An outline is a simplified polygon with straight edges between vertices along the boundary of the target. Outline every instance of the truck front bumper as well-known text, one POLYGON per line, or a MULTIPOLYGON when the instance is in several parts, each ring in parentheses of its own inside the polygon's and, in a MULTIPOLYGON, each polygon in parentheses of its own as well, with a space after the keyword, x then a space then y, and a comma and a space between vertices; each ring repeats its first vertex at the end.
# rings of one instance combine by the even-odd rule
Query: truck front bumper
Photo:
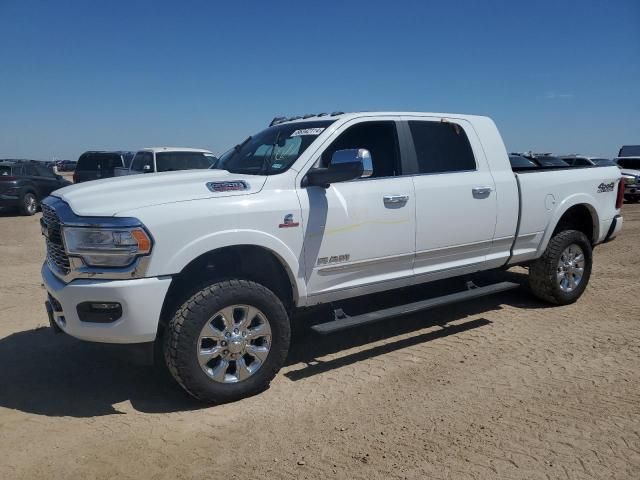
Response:
POLYGON ((42 276, 48 295, 49 312, 52 323, 65 333, 82 340, 97 342, 121 344, 151 342, 156 338, 161 310, 167 292, 171 282, 171 277, 158 277, 127 280, 101 280, 77 279, 67 284, 63 282, 53 273, 45 261, 42 270, 42 276), (119 305, 117 318, 111 321, 103 315, 86 314, 86 306, 119 305))

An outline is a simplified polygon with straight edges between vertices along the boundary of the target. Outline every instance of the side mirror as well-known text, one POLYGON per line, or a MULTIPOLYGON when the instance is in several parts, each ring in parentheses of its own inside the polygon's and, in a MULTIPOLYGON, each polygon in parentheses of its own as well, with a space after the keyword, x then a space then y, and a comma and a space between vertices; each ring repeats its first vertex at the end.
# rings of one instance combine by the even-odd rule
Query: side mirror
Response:
POLYGON ((332 183, 347 181, 359 178, 369 178, 373 173, 372 159, 370 153, 367 149, 346 149, 344 150, 339 150, 333 153, 330 165, 326 168, 315 168, 310 170, 305 177, 305 186, 319 186, 326 187, 332 183))
POLYGON ((143 166, 143 173, 151 173, 152 171, 152 167, 149 165, 147 164, 143 166))

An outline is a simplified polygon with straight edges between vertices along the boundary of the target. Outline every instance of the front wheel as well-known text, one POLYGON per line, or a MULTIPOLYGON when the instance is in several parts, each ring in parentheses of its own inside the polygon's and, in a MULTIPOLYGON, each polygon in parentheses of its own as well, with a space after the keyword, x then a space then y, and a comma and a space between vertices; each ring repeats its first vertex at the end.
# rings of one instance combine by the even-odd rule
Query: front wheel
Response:
POLYGON ((28 216, 33 216, 37 212, 38 206, 38 202, 36 196, 32 192, 28 192, 23 195, 21 204, 20 205, 20 210, 23 215, 28 216))
POLYGON ((240 399, 263 391, 283 365, 287 355, 290 341, 290 324, 284 305, 275 294, 260 284, 243 280, 230 280, 212 284, 204 288, 187 300, 177 311, 165 330, 164 347, 165 361, 174 379, 191 395, 203 401, 222 403, 240 399))
POLYGON ((592 268, 592 246, 587 237, 581 232, 574 230, 566 230, 558 233, 552 237, 543 255, 531 264, 529 271, 529 282, 532 293, 537 297, 545 301, 559 305, 565 305, 575 302, 583 293, 588 283, 592 268))

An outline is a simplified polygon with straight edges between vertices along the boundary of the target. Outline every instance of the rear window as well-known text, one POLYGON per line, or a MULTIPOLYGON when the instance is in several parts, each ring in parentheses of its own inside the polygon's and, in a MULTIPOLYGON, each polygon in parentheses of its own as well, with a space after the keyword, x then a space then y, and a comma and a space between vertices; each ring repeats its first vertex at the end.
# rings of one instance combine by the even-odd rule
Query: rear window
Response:
POLYGON ((519 155, 510 155, 509 158, 512 168, 517 169, 537 168, 537 166, 534 162, 526 158, 519 155))
POLYGON ((601 158, 592 159, 595 165, 600 166, 616 166, 615 162, 609 159, 601 158))
POLYGON ((0 176, 10 176, 12 173, 12 167, 7 165, 0 165, 0 176))
POLYGON ((156 154, 156 166, 157 172, 197 169, 206 169, 210 168, 213 162, 212 157, 201 152, 161 152, 156 154))
POLYGON ((539 156, 534 159, 543 167, 566 167, 570 165, 560 158, 551 156, 539 156))
POLYGON ((99 170, 104 171, 112 171, 117 167, 123 167, 123 163, 119 154, 103 153, 91 153, 87 154, 83 154, 79 159, 75 170, 84 171, 95 171, 99 170))
POLYGON ((640 145, 627 145, 629 146, 624 146, 620 149, 619 154, 620 157, 631 156, 640 156, 640 145))
POLYGON ((432 121, 408 121, 414 144, 419 169, 419 173, 440 173, 475 170, 476 164, 472 149, 464 129, 457 123, 432 121))

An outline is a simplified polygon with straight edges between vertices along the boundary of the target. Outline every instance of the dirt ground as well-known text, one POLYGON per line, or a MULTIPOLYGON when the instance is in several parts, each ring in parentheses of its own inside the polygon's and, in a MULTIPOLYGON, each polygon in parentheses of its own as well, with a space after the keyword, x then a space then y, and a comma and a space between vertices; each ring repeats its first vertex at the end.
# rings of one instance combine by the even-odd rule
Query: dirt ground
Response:
POLYGON ((640 479, 640 205, 624 205, 624 231, 616 241, 596 248, 594 270, 590 285, 578 304, 549 309, 522 290, 324 338, 302 329, 294 337, 295 344, 287 365, 265 393, 239 402, 215 407, 202 406, 156 375, 150 367, 131 365, 105 351, 104 346, 80 342, 47 329, 39 271, 44 253, 37 217, 0 217, 0 479, 68 479, 72 478, 121 479, 299 478, 426 479, 640 479))

